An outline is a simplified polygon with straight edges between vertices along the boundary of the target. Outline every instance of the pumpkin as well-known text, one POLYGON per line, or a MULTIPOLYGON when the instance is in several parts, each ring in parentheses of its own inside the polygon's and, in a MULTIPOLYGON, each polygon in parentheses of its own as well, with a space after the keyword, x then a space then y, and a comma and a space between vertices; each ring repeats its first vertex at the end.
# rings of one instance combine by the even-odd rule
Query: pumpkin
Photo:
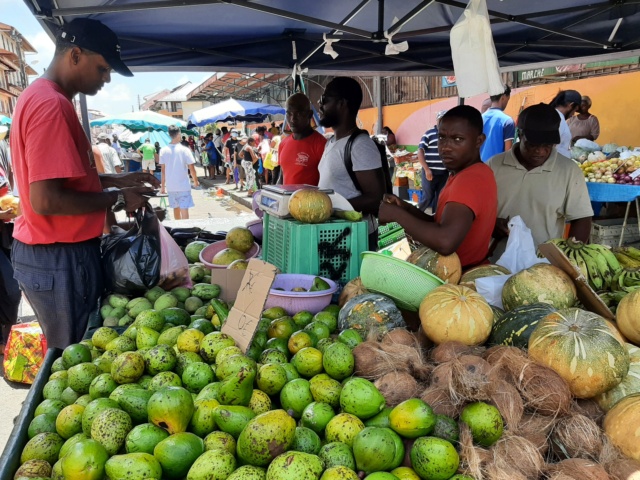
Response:
POLYGON ((550 368, 560 375, 568 384, 573 395, 578 398, 591 398, 603 393, 619 384, 628 373, 630 360, 628 351, 604 318, 594 313, 575 308, 570 308, 554 312, 544 317, 531 334, 528 351, 530 358, 550 368))
POLYGON ((425 246, 421 246, 410 254, 406 261, 422 268, 437 276, 446 283, 457 284, 461 277, 462 267, 458 256, 455 252, 450 255, 443 255, 425 246))
POLYGON ((501 275, 509 275, 512 273, 507 269, 498 265, 491 264, 489 265, 483 265, 475 267, 465 272, 461 277, 459 281, 459 284, 466 286, 475 290, 475 279, 501 275))
POLYGON ((523 305, 530 305, 536 303, 547 303, 558 309, 570 308, 577 302, 577 291, 572 279, 562 270, 552 265, 540 263, 519 272, 508 279, 503 287, 502 296, 503 307, 508 311, 523 305))
POLYGON ((398 328, 406 328, 406 324, 400 311, 395 304, 390 298, 380 294, 368 293, 351 298, 341 309, 339 313, 338 326, 341 331, 350 328, 357 330, 364 340, 368 337, 369 333, 374 332, 380 337, 389 331, 398 328))
POLYGON ((297 220, 304 223, 320 223, 324 222, 330 218, 332 211, 332 203, 330 197, 325 193, 313 188, 303 188, 296 191, 290 196, 288 206, 290 214, 297 220))
POLYGON ((631 342, 637 345, 640 345, 640 290, 635 290, 622 298, 616 309, 617 325, 622 334, 631 342))
POLYGON ((531 334, 541 319, 556 310, 553 306, 541 303, 537 303, 532 305, 525 305, 514 309, 505 313, 495 322, 488 342, 495 345, 504 345, 515 346, 521 348, 526 348, 531 334))
POLYGON ((437 345, 449 341, 457 341, 467 345, 478 345, 484 343, 489 336, 493 324, 494 312, 483 297, 471 289, 463 286, 446 284, 434 289, 425 296, 420 305, 419 312, 422 327, 427 337, 437 345))
POLYGON ((636 460, 640 460, 640 394, 634 394, 626 397, 621 400, 606 414, 603 425, 605 432, 615 446, 619 448, 623 454, 636 460))
POLYGON ((347 301, 356 296, 368 293, 368 291, 363 285, 360 277, 356 277, 345 285, 339 297, 338 306, 343 307, 347 301))
POLYGON ((628 343, 624 346, 626 346, 630 359, 630 365, 628 373, 623 379, 621 383, 604 393, 595 398, 600 407, 605 411, 609 411, 617 402, 629 395, 633 394, 640 393, 640 348, 628 343))

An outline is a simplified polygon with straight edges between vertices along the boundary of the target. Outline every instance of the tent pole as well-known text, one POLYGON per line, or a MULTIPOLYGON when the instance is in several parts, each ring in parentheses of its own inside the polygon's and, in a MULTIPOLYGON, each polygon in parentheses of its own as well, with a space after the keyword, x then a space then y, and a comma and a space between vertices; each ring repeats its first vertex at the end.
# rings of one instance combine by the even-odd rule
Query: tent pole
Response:
POLYGON ((458 97, 458 105, 464 105, 465 103, 465 99, 462 97, 458 97))
POLYGON ((91 135, 89 119, 87 106, 86 95, 81 93, 79 94, 80 108, 83 128, 90 142, 91 142, 91 135))
POLYGON ((382 80, 380 75, 373 77, 373 82, 375 101, 377 108, 377 122, 375 130, 376 134, 381 134, 383 125, 383 116, 382 93, 382 80))

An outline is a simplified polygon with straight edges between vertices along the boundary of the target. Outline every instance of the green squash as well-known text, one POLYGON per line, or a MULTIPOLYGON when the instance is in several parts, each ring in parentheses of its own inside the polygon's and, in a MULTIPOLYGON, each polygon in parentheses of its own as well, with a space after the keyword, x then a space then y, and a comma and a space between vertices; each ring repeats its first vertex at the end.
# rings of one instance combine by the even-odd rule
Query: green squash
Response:
POLYGON ((619 401, 628 395, 640 393, 640 348, 628 343, 626 345, 630 358, 630 364, 629 371, 620 384, 608 391, 596 397, 595 400, 603 410, 608 411, 619 401))
POLYGON ((507 280, 502 291, 502 302, 505 310, 508 311, 520 306, 538 303, 544 303, 552 305, 557 309, 569 308, 575 305, 577 301, 577 295, 576 288, 571 278, 562 270, 552 265, 539 263, 514 275, 507 280))
POLYGON ((348 329, 355 329, 360 334, 362 338, 367 338, 371 331, 376 331, 380 336, 389 331, 396 328, 406 328, 405 322, 400 311, 393 301, 390 297, 375 293, 367 293, 352 298, 343 306, 339 313, 338 326, 340 331, 348 329))
POLYGON ((629 354, 617 330, 602 317, 594 313, 575 308, 568 308, 549 314, 540 321, 529 339, 528 353, 531 359, 554 370, 566 381, 573 395, 578 398, 591 398, 610 390, 620 383, 628 373, 630 362, 629 354))
POLYGON ((528 344, 529 338, 540 320, 549 314, 556 311, 554 307, 548 304, 540 303, 518 307, 501 315, 494 324, 491 334, 489 338, 489 343, 493 345, 507 345, 522 348, 526 348, 528 344))

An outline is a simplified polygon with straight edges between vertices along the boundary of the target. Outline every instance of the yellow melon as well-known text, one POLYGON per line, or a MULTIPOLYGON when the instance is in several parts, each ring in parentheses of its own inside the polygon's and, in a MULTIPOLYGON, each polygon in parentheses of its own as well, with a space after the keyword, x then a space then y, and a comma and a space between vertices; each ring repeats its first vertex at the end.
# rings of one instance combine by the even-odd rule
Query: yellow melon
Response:
POLYGON ((630 342, 640 346, 640 290, 636 290, 623 297, 616 310, 617 322, 617 327, 621 332, 630 342))

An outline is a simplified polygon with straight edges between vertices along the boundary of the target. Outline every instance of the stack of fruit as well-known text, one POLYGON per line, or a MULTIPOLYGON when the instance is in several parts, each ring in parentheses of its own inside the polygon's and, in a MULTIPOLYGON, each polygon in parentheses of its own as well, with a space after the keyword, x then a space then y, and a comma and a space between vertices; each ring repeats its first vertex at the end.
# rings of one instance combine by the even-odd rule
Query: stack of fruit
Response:
POLYGON ((640 157, 631 157, 625 160, 618 158, 614 158, 606 160, 590 161, 589 160, 579 165, 583 173, 587 182, 617 184, 640 185, 640 177, 633 178, 631 174, 640 168, 640 157))

